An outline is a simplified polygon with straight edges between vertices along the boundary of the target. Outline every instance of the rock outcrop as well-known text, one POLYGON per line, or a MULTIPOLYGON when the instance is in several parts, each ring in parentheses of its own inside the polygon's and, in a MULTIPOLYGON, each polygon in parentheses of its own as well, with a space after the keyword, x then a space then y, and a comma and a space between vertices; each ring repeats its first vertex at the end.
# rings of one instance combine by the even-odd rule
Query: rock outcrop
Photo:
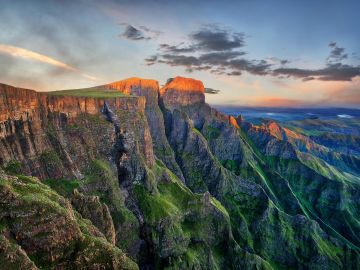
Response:
POLYGON ((101 203, 99 197, 95 196, 87 196, 82 194, 75 188, 71 197, 71 202, 73 206, 82 216, 84 218, 88 219, 102 232, 109 242, 115 245, 116 241, 115 240, 115 230, 112 218, 109 209, 106 204, 101 203))
POLYGON ((165 106, 165 107, 169 108, 192 105, 199 103, 205 103, 205 92, 204 87, 202 82, 197 80, 188 78, 180 77, 176 77, 169 80, 165 86, 160 89, 160 93, 161 99, 165 106))
POLYGON ((3 249, 0 253, 0 258, 6 258, 5 262, 11 269, 15 269, 20 262, 25 263, 19 267, 25 269, 48 268, 58 268, 62 269, 87 268, 137 269, 136 264, 132 261, 120 250, 106 240, 95 226, 83 219, 73 209, 69 201, 62 197, 45 185, 39 182, 36 178, 20 176, 16 177, 7 175, 0 170, 0 195, 2 199, 0 206, 0 221, 2 234, 1 241, 3 249), (9 252, 5 257, 3 253, 13 249, 13 255, 9 252))
POLYGON ((143 96, 146 98, 146 102, 148 106, 152 106, 158 103, 159 85, 158 81, 147 79, 143 79, 134 77, 127 79, 111 83, 103 86, 106 89, 115 89, 125 94, 137 96, 143 96))
POLYGON ((137 78, 131 78, 106 85, 103 88, 110 89, 116 89, 116 90, 126 94, 130 94, 136 96, 144 96, 146 99, 146 107, 145 111, 150 130, 151 136, 153 140, 154 147, 154 151, 157 157, 163 161, 169 169, 177 175, 180 179, 184 180, 181 170, 176 162, 170 146, 166 138, 164 121, 164 117, 159 105, 159 101, 160 89, 157 81, 137 78))
MULTIPOLYGON (((91 97, 82 97, 44 94, 29 90, 16 88, 10 86, 0 85, 0 91, 1 95, 0 120, 0 164, 6 164, 12 161, 22 162, 22 169, 24 173, 37 176, 42 179, 49 178, 58 178, 64 176, 82 178, 82 167, 87 167, 86 163, 94 157, 94 152, 89 152, 86 148, 103 151, 105 147, 109 152, 113 146, 110 141, 101 141, 101 138, 112 136, 113 131, 111 124, 107 124, 101 112, 105 102, 115 112, 125 111, 127 116, 136 115, 145 115, 145 97, 117 97, 108 99, 91 97), (95 145, 104 145, 103 149, 92 147, 95 145), (80 155, 81 159, 75 158, 80 155), (86 131, 81 129, 86 127, 86 131)), ((138 131, 143 139, 138 143, 144 143, 137 148, 132 150, 145 151, 146 161, 150 164, 154 162, 151 139, 147 123, 144 123, 144 127, 138 131)), ((130 123, 125 119, 125 123, 130 123)))

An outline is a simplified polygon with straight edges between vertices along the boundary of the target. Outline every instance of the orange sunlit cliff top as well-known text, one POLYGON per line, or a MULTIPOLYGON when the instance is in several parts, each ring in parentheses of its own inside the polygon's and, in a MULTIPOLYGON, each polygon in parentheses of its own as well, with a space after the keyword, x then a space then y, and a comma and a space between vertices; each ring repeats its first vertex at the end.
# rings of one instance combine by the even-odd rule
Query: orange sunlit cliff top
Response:
POLYGON ((204 86, 202 82, 201 81, 190 78, 186 78, 178 76, 174 78, 163 87, 160 90, 160 95, 164 94, 167 90, 171 89, 180 91, 185 92, 194 92, 205 93, 204 86))
POLYGON ((205 95, 204 86, 201 81, 189 78, 179 77, 175 77, 175 78, 168 80, 168 83, 164 87, 160 89, 160 95, 165 105, 172 108, 180 106, 185 106, 192 105, 198 103, 205 103, 205 95))
POLYGON ((132 89, 136 88, 140 88, 144 89, 148 88, 157 90, 158 92, 159 86, 158 81, 150 79, 144 79, 136 77, 132 77, 127 79, 111 83, 106 85, 107 88, 110 88, 115 89, 126 94, 130 94, 132 93, 132 89))

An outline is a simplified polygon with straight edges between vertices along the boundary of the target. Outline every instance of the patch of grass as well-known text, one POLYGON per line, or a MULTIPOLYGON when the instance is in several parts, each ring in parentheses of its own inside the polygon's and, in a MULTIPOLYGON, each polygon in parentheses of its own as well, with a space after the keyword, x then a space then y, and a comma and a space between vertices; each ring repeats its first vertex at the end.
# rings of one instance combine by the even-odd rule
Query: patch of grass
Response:
POLYGON ((39 158, 41 162, 41 163, 45 165, 46 169, 49 173, 51 173, 58 168, 59 164, 63 164, 62 163, 57 153, 53 150, 44 150, 46 151, 42 152, 39 158))
POLYGON ((192 130, 193 132, 202 137, 203 135, 201 133, 197 128, 193 127, 192 130))
POLYGON ((9 162, 4 168, 5 172, 9 173, 10 174, 20 174, 22 171, 22 165, 19 161, 13 160, 9 162))
POLYGON ((227 169, 235 173, 236 175, 240 175, 241 169, 238 163, 236 162, 238 161, 232 160, 224 160, 220 161, 221 165, 227 169))
POLYGON ((210 125, 209 125, 205 127, 203 131, 204 135, 204 136, 207 140, 211 140, 216 139, 220 136, 221 132, 219 129, 210 125))
POLYGON ((47 185, 51 188, 53 189, 60 194, 66 197, 68 197, 73 191, 75 189, 80 187, 80 182, 76 180, 56 179, 47 179, 42 182, 47 185))
POLYGON ((1 180, 0 185, 9 187, 15 196, 20 198, 23 203, 21 207, 25 208, 29 207, 31 209, 35 205, 43 205, 43 209, 47 211, 55 211, 59 213, 65 213, 66 209, 60 205, 61 198, 56 192, 46 185, 42 184, 38 179, 29 176, 17 175, 18 180, 1 180))
POLYGON ((134 190, 139 203, 140 208, 145 216, 147 221, 154 223, 168 216, 177 215, 178 211, 177 207, 161 195, 153 195, 148 192, 145 187, 140 185, 136 185, 134 190))
POLYGON ((46 93, 49 95, 56 96, 66 96, 83 97, 104 98, 125 97, 131 97, 131 96, 118 91, 114 89, 106 89, 94 87, 94 88, 75 89, 71 90, 63 90, 50 92, 46 93))
POLYGON ((219 210, 227 217, 229 218, 229 215, 226 209, 216 198, 212 197, 211 198, 211 203, 219 210))

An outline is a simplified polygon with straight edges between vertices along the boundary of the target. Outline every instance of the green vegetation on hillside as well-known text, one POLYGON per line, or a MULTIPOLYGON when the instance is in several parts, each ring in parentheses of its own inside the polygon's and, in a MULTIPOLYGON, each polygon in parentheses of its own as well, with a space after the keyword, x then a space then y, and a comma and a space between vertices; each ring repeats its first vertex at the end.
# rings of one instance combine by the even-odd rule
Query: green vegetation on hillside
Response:
POLYGON ((17 265, 31 269, 36 269, 35 265, 40 269, 52 269, 56 268, 69 269, 90 268, 96 265, 102 269, 114 268, 119 269, 138 269, 136 264, 132 261, 118 248, 109 243, 94 225, 88 220, 83 219, 72 207, 70 202, 46 185, 42 184, 37 178, 25 176, 9 176, 0 171, 0 195, 2 199, 0 222, 1 226, 0 247, 4 247, 13 253, 10 257, 2 252, 0 248, 0 264, 7 269, 18 269, 17 265), (7 241, 11 243, 10 247, 7 241))
POLYGON ((46 93, 52 96, 66 96, 83 97, 104 98, 126 97, 131 97, 131 95, 128 95, 118 91, 114 89, 107 89, 94 87, 94 88, 75 89, 73 90, 63 90, 48 92, 46 93))

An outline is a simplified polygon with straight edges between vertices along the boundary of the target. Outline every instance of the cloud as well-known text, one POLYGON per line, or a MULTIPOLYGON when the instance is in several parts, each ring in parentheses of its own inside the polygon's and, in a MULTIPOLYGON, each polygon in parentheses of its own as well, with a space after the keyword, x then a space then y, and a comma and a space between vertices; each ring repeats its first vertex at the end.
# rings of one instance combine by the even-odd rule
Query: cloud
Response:
POLYGON ((156 55, 152 55, 154 56, 151 56, 147 58, 145 58, 145 61, 146 65, 150 66, 155 64, 157 62, 158 58, 156 55))
POLYGON ((2 54, 9 55, 14 57, 19 58, 35 61, 45 63, 49 65, 54 66, 61 69, 78 73, 85 78, 91 80, 97 80, 97 78, 93 76, 83 73, 78 69, 72 66, 66 64, 62 62, 45 55, 35 52, 21 48, 4 44, 0 44, 0 53, 2 54))
POLYGON ((216 89, 210 88, 205 88, 205 93, 210 94, 217 94, 221 91, 216 89))
POLYGON ((124 37, 131 40, 141 40, 150 39, 149 37, 145 37, 144 32, 136 28, 131 25, 127 25, 122 35, 124 37))
POLYGON ((230 51, 241 48, 245 45, 245 34, 241 32, 233 32, 229 30, 220 28, 215 25, 208 25, 203 27, 199 30, 191 33, 188 36, 189 41, 187 46, 184 42, 177 45, 161 44, 159 46, 159 50, 169 53, 189 53, 201 51, 204 52, 221 52, 230 51))
POLYGON ((331 47, 332 49, 330 52, 330 54, 327 59, 328 63, 339 62, 347 58, 348 58, 348 54, 345 53, 345 49, 340 47, 338 47, 336 42, 331 42, 329 45, 330 49, 331 47))
POLYGON ((184 66, 188 72, 204 70, 209 70, 211 73, 219 75, 225 74, 232 75, 241 75, 242 71, 246 71, 252 74, 259 75, 265 75, 269 73, 269 68, 272 66, 264 60, 249 60, 238 57, 245 54, 242 52, 215 52, 203 54, 199 56, 189 55, 166 54, 154 55, 145 59, 147 65, 151 65, 158 63, 166 64, 172 66, 184 66))
POLYGON ((282 59, 275 57, 270 57, 258 60, 249 58, 244 50, 245 42, 245 34, 241 32, 236 32, 213 25, 207 25, 189 34, 188 39, 181 43, 176 45, 163 43, 159 45, 158 50, 160 52, 145 59, 146 65, 163 64, 184 67, 186 72, 203 71, 207 71, 216 75, 241 76, 244 71, 254 75, 263 76, 274 76, 280 79, 291 77, 301 79, 305 82, 313 80, 330 81, 350 81, 355 77, 360 75, 360 66, 345 64, 341 62, 349 57, 344 48, 338 46, 336 42, 331 42, 329 46, 331 50, 323 68, 315 69, 311 69, 292 67, 288 67, 292 61, 286 59, 282 59))
POLYGON ((182 47, 183 45, 183 43, 182 43, 178 45, 160 44, 158 49, 164 52, 171 53, 184 53, 195 52, 196 50, 196 48, 194 46, 182 47))
POLYGON ((227 51, 243 47, 245 45, 244 38, 245 37, 244 33, 238 32, 232 32, 228 30, 219 28, 219 27, 212 25, 206 26, 199 30, 194 32, 189 35, 190 38, 194 43, 197 49, 205 51, 227 51))
POLYGON ((272 72, 275 76, 280 75, 284 75, 290 77, 300 78, 304 81, 308 81, 318 79, 316 80, 329 81, 351 81, 355 77, 360 75, 360 66, 353 66, 345 64, 339 63, 333 64, 327 64, 326 68, 310 70, 312 69, 287 68, 282 68, 276 69, 272 72))
POLYGON ((135 26, 125 23, 123 23, 119 24, 125 26, 124 32, 121 36, 125 37, 127 39, 135 41, 144 40, 149 40, 157 37, 163 32, 155 30, 149 28, 145 26, 139 26, 137 29, 135 26))
POLYGON ((157 30, 155 30, 145 26, 139 26, 139 28, 148 33, 149 33, 155 37, 156 37, 162 34, 164 32, 157 30))
MULTIPOLYGON (((159 53, 145 59, 146 65, 163 64, 171 66, 183 66, 187 72, 200 71, 207 71, 213 74, 219 75, 240 76, 245 71, 257 75, 265 75, 270 74, 270 67, 273 65, 266 60, 260 60, 248 59, 245 57, 247 53, 242 49, 245 45, 245 34, 241 32, 235 32, 228 29, 221 28, 215 25, 207 25, 202 27, 198 30, 190 33, 186 41, 176 45, 161 43, 158 48, 159 53)), ((289 60, 282 60, 284 65, 289 60)))
POLYGON ((276 57, 270 57, 266 58, 266 59, 269 64, 276 65, 284 66, 285 65, 291 63, 291 61, 287 59, 280 59, 276 57))
POLYGON ((328 57, 326 59, 326 64, 324 68, 316 69, 285 68, 280 68, 273 70, 273 75, 277 76, 281 75, 282 76, 298 78, 302 79, 304 81, 319 80, 324 81, 352 81, 352 79, 360 75, 360 66, 349 65, 347 64, 343 64, 342 61, 348 58, 348 54, 345 52, 345 48, 338 47, 337 42, 332 42, 328 44, 331 49, 328 57))
POLYGON ((200 71, 208 71, 213 74, 220 75, 226 74, 232 76, 237 76, 241 75, 243 71, 258 75, 264 75, 268 73, 271 66, 266 60, 249 60, 243 57, 247 54, 242 49, 245 43, 244 37, 244 33, 231 31, 214 26, 203 26, 200 30, 192 32, 188 36, 188 40, 177 45, 164 44, 160 44, 158 50, 161 52, 145 59, 146 65, 153 65, 159 63, 171 66, 183 66, 187 72, 200 71))

